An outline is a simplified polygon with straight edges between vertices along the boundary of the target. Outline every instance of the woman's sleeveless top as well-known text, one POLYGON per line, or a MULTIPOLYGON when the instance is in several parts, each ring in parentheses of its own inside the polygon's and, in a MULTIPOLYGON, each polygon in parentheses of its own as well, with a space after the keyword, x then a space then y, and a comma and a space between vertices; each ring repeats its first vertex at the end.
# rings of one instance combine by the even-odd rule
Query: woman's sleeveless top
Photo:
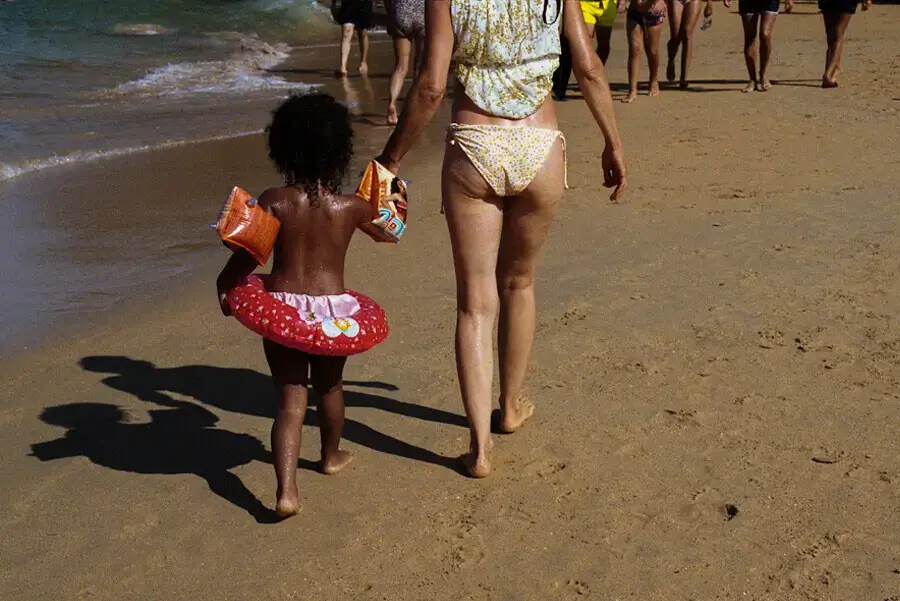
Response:
POLYGON ((451 17, 455 38, 454 64, 455 76, 463 87, 467 96, 481 109, 494 116, 516 119, 527 117, 534 113, 543 105, 552 87, 552 76, 558 65, 560 50, 560 35, 559 30, 560 8, 564 0, 451 0, 451 17))

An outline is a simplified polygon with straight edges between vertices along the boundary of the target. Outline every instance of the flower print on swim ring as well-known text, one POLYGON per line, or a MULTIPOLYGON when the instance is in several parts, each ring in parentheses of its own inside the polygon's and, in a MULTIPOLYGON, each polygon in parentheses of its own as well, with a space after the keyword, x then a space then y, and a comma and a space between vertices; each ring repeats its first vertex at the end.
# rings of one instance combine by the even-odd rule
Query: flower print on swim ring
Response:
POLYGON ((318 296, 266 291, 262 276, 252 275, 228 292, 226 297, 233 316, 244 326, 267 339, 282 345, 315 355, 350 356, 370 349, 387 338, 389 330, 385 312, 372 299, 360 293, 349 290, 343 295, 318 296))

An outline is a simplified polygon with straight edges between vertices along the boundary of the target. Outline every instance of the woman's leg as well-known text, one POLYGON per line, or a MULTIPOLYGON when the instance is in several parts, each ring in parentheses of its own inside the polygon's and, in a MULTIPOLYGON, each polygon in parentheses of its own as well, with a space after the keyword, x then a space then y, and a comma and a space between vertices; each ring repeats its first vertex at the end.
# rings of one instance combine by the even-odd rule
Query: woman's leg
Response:
POLYGON ((662 24, 645 28, 643 38, 644 48, 648 59, 649 77, 649 92, 650 97, 659 95, 659 47, 662 29, 662 24))
POLYGON ((500 429, 507 433, 515 432, 533 413, 535 407, 521 396, 523 384, 532 348, 536 319, 534 291, 534 274, 535 264, 564 192, 565 159, 562 140, 558 139, 537 176, 522 194, 504 203, 502 235, 496 275, 500 296, 500 308, 498 330, 501 420, 500 429))
POLYGON ((639 23, 633 20, 629 19, 626 26, 629 47, 628 56, 628 65, 629 95, 622 101, 630 104, 637 97, 638 89, 638 81, 640 62, 640 57, 642 50, 643 28, 639 23))
POLYGON ((269 365, 276 391, 276 414, 271 433, 271 441, 277 484, 276 514, 283 518, 298 513, 300 507, 296 476, 303 422, 307 406, 308 362, 309 356, 302 352, 284 347, 264 339, 264 350, 269 365))
POLYGON ((744 33, 744 56, 749 78, 749 84, 742 90, 745 92, 751 92, 755 90, 758 82, 756 63, 756 44, 759 20, 759 14, 741 14, 744 33))
POLYGON ((397 36, 393 38, 393 42, 395 61, 395 65, 394 70, 391 76, 389 92, 390 94, 389 104, 387 110, 387 125, 396 125, 398 121, 397 102, 403 86, 409 68, 412 45, 411 41, 405 38, 397 36))
POLYGON ((442 197, 452 245, 457 287, 456 359, 461 394, 470 428, 470 450, 464 461, 468 475, 475 477, 486 477, 492 468, 487 453, 491 448, 490 421, 492 402, 493 349, 492 340, 493 328, 499 304, 496 277, 497 261, 503 217, 501 203, 459 146, 447 144, 442 173, 442 197))
POLYGON ((823 12, 828 48, 826 58, 826 65, 822 83, 822 88, 833 88, 838 86, 837 75, 840 71, 844 36, 852 15, 838 12, 823 12))
POLYGON ((692 59, 693 47, 693 38, 696 28, 703 11, 702 3, 698 0, 693 0, 685 5, 681 21, 680 38, 682 46, 680 88, 685 89, 688 87, 688 73, 692 59))
POLYGON ((768 68, 772 51, 773 31, 774 26, 777 16, 775 13, 764 13, 761 15, 760 30, 760 56, 759 91, 768 91, 771 87, 771 83, 768 77, 768 68))
POLYGON ((351 23, 342 25, 342 32, 340 48, 341 62, 340 64, 339 75, 344 76, 348 75, 348 64, 351 45, 355 26, 351 23))
POLYGON ((360 47, 360 60, 359 73, 366 76, 368 72, 368 66, 367 62, 369 43, 368 29, 358 29, 357 34, 360 47))
POLYGON ((340 449, 340 445, 345 413, 342 383, 342 374, 347 359, 343 357, 309 356, 311 385, 320 399, 318 411, 321 438, 321 454, 320 471, 325 474, 332 475, 339 472, 352 461, 351 453, 340 449))
POLYGON ((678 0, 667 0, 667 7, 670 36, 667 46, 668 57, 666 75, 668 81, 675 81, 677 75, 676 70, 675 61, 680 43, 680 34, 683 9, 684 5, 678 0))

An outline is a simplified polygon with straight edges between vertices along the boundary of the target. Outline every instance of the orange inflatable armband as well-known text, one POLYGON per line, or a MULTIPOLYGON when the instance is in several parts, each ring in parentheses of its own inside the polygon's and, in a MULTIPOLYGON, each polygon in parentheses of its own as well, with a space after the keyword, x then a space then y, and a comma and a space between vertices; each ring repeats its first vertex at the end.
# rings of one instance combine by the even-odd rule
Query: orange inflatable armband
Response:
POLYGON ((405 182, 394 175, 390 170, 373 160, 368 165, 355 194, 372 204, 373 220, 360 228, 376 241, 398 243, 405 231, 407 216, 407 191, 405 182))
POLYGON ((264 265, 271 254, 280 228, 280 223, 277 218, 266 212, 250 194, 238 187, 234 187, 222 207, 215 229, 225 245, 233 250, 243 249, 252 255, 260 265, 264 265))

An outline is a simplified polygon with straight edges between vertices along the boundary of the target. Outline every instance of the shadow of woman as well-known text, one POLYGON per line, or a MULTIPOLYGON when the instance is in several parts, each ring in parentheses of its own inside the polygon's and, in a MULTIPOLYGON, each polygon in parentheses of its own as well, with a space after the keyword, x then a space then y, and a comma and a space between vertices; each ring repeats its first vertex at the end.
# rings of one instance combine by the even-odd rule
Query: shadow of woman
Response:
MULTIPOLYGON (((170 368, 158 368, 153 363, 122 356, 90 356, 80 360, 80 366, 87 371, 112 375, 103 379, 105 385, 132 395, 140 400, 166 406, 175 401, 169 394, 176 394, 192 398, 204 405, 247 415, 274 418, 274 407, 271 377, 253 370, 195 365, 170 368)), ((399 440, 352 419, 345 419, 343 437, 347 440, 380 452, 457 470, 456 458, 445 457, 434 452, 399 440)), ((345 405, 349 407, 369 407, 426 421, 467 428, 467 422, 463 416, 442 410, 406 402, 371 393, 345 390, 345 405)), ((391 391, 397 390, 396 386, 379 382, 345 382, 345 386, 391 391)), ((308 410, 304 424, 318 426, 316 411, 308 410)))
POLYGON ((32 445, 32 456, 44 461, 83 456, 96 464, 113 470, 142 474, 193 474, 204 479, 212 492, 246 511, 260 523, 275 523, 276 517, 230 470, 253 461, 271 462, 270 455, 259 440, 252 436, 215 428, 219 418, 207 409, 191 403, 172 400, 168 404, 170 408, 149 410, 150 423, 128 423, 124 409, 115 405, 102 403, 74 403, 46 408, 39 418, 46 423, 68 429, 61 438, 32 445))

